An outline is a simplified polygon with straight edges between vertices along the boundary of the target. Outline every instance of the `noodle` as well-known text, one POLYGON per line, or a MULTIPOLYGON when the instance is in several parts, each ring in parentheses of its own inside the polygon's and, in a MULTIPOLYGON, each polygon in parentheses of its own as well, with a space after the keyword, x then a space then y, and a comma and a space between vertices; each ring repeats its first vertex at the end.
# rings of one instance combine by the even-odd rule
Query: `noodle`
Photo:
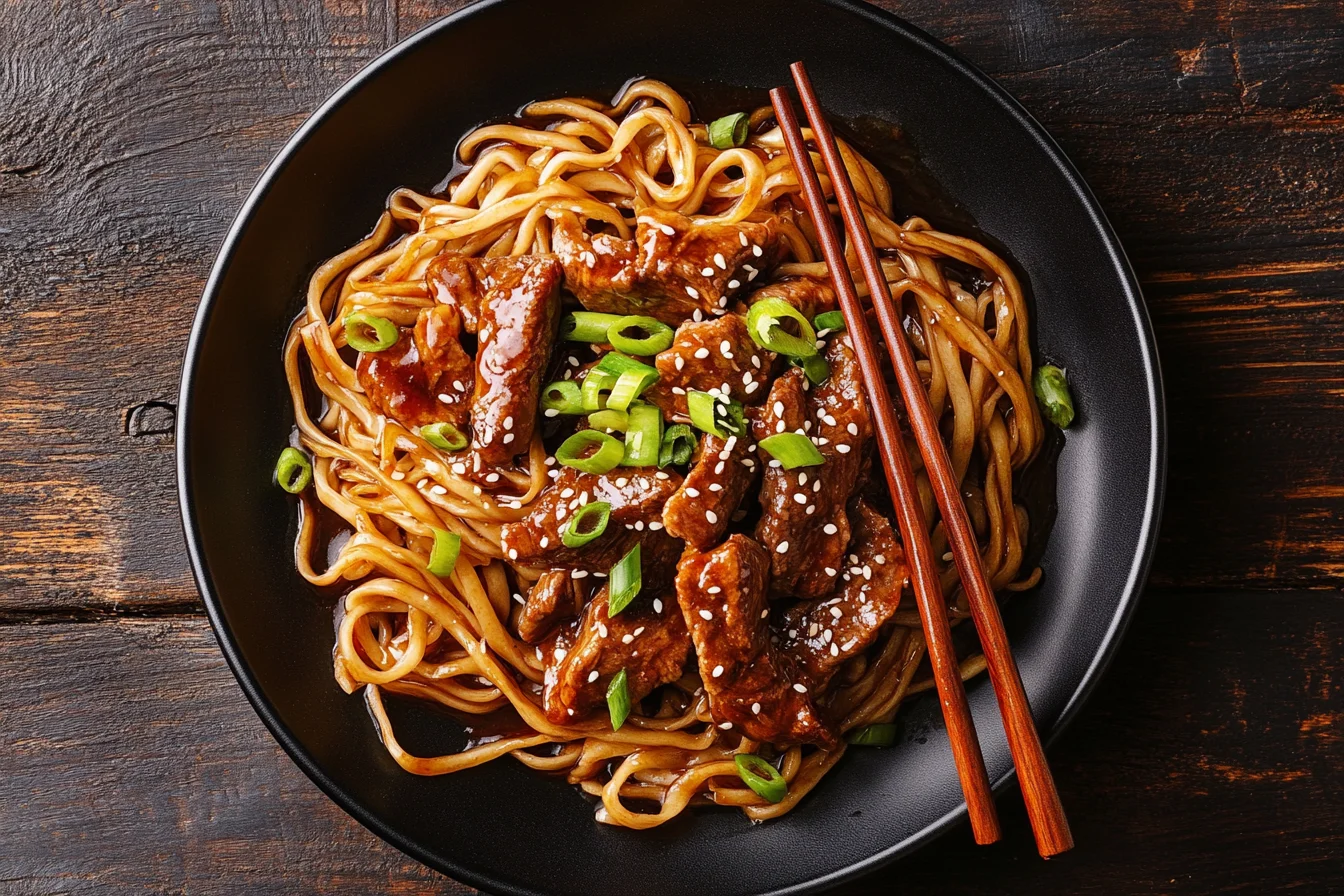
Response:
MULTIPOLYGON (((775 219, 787 256, 776 273, 826 276, 780 136, 767 109, 754 111, 747 145, 722 151, 712 148, 685 100, 665 83, 634 81, 611 107, 579 98, 533 103, 521 123, 480 127, 459 145, 465 168, 439 196, 398 189, 369 237, 319 267, 309 283, 304 311, 290 329, 283 353, 300 446, 312 454, 316 507, 302 514, 295 559, 299 572, 314 585, 354 584, 342 600, 335 646, 335 678, 348 693, 362 689, 389 755, 409 773, 434 775, 458 771, 509 754, 533 768, 560 774, 600 799, 598 821, 639 829, 660 825, 693 804, 738 806, 753 821, 779 817, 806 796, 846 751, 793 747, 777 751, 789 795, 773 805, 742 785, 732 756, 769 747, 715 726, 694 672, 665 687, 658 713, 644 716, 638 704, 626 724, 614 732, 604 718, 555 726, 540 709, 543 655, 516 634, 513 606, 537 572, 509 565, 500 547, 500 526, 522 519, 547 482, 547 451, 535 435, 522 468, 507 474, 499 492, 485 492, 422 436, 374 409, 349 362, 343 320, 364 310, 409 327, 434 301, 423 281, 428 262, 444 252, 482 257, 550 252, 552 212, 573 213, 627 239, 639 212, 654 207, 721 223, 775 219), (466 716, 505 715, 514 721, 509 734, 449 756, 417 758, 399 746, 382 703, 384 691, 429 701, 466 716), (313 567, 321 513, 338 517, 351 532, 324 570, 313 567), (461 551, 450 577, 432 575, 427 564, 436 528, 461 536, 461 551)), ((874 165, 843 141, 840 146, 878 249, 971 512, 989 579, 996 590, 1031 587, 1040 570, 1023 569, 1026 512, 1014 502, 1014 476, 1039 450, 1044 430, 1032 393, 1026 310, 1022 290, 1007 263, 973 240, 934 231, 922 218, 893 221, 892 190, 874 165)), ((917 677, 925 646, 916 612, 900 610, 873 647, 844 666, 824 704, 842 732, 894 718, 903 700, 932 686, 917 677)), ((961 620, 957 578, 917 450, 911 452, 952 618, 961 620)), ((964 678, 983 670, 982 658, 963 660, 964 678)))

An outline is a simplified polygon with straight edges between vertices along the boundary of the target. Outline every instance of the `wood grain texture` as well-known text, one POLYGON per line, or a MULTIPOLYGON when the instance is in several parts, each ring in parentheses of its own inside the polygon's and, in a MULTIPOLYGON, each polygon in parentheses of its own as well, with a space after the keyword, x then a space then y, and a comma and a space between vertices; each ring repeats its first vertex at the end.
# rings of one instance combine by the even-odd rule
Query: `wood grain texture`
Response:
MULTIPOLYGON (((1344 601, 1338 595, 1148 593, 1118 661, 1089 707, 1050 752, 1077 841, 1077 849, 1046 864, 1036 857, 1020 799, 1014 792, 999 800, 1008 839, 995 847, 975 848, 964 826, 905 863, 850 885, 840 892, 933 894, 1017 893, 1066 894, 1264 893, 1297 881, 1300 892, 1319 894, 1344 885, 1338 858, 1344 851, 1344 798, 1338 785, 1344 762, 1344 601)), ((459 894, 469 891, 423 868, 360 827, 310 784, 273 742, 235 684, 203 619, 0 626, 0 679, 7 683, 0 709, 0 830, 0 892, 25 896, 114 892, 378 893, 459 894)))

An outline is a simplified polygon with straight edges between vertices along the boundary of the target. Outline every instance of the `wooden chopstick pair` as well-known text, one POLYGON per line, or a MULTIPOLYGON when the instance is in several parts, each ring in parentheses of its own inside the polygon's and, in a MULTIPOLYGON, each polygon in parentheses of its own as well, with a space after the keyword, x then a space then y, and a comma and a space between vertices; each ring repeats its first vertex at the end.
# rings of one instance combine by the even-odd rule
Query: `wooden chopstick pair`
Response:
MULTIPOLYGON (((940 510, 983 650, 1040 855, 1047 858, 1072 848, 1073 841, 1010 648, 996 600, 986 578, 975 538, 938 426, 901 326, 901 322, 845 165, 802 62, 796 62, 790 68, 851 241, 860 261, 915 436, 940 510)), ((872 409, 879 448, 897 512, 899 529, 910 561, 913 588, 923 624, 930 661, 975 839, 984 845, 1001 839, 1000 829, 981 750, 959 672, 944 601, 911 466, 878 361, 877 349, 790 98, 782 87, 769 94, 840 301, 872 409)))

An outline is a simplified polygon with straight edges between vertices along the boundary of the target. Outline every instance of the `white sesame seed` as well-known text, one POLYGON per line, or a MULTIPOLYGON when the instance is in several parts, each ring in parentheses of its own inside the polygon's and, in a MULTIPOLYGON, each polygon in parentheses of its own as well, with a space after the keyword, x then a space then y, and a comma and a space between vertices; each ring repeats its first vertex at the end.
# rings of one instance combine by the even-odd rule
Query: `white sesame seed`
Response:
POLYGON ((744 231, 739 231, 739 239, 742 246, 746 247, 749 243, 744 231))
POLYGON ((699 347, 692 355, 697 359, 706 359, 709 355, 709 350, 704 347, 699 347))
POLYGON ((673 386, 671 390, 673 394, 680 395, 685 395, 687 391, 683 388, 678 386, 673 386))
POLYGON ((814 514, 815 510, 815 505, 808 505, 806 509, 806 515, 810 516, 814 514))
POLYGON ((712 267, 704 267, 701 272, 703 276, 707 277, 711 277, 716 273, 712 267))
POLYGON ((689 496, 694 498, 699 496, 700 492, 693 487, 685 487, 685 493, 689 496))
POLYGON ((776 429, 776 433, 782 433, 786 430, 786 426, 785 421, 781 419, 777 422, 776 429))
POLYGON ((574 579, 581 579, 587 577, 590 573, 586 570, 574 570, 571 577, 574 579))
POLYGON ((728 289, 736 289, 741 285, 739 279, 731 279, 727 284, 728 289))
POLYGON ((622 637, 621 641, 623 644, 627 644, 631 643, 634 639, 632 635, 628 633, 622 637))
POLYGON ((852 422, 849 422, 846 427, 847 431, 852 435, 859 435, 859 430, 856 424, 852 422))
POLYGON ((549 536, 542 536, 538 543, 540 548, 544 549, 548 547, 549 543, 549 536))
POLYGON ((832 606, 829 611, 832 616, 837 619, 841 618, 843 614, 841 610, 838 606, 832 606))
POLYGON ((751 710, 753 714, 759 714, 761 709, 761 704, 758 702, 754 702, 752 705, 751 710))
POLYGON ((760 258, 763 254, 761 247, 759 245, 753 244, 751 247, 753 255, 760 258))
POLYGON ((886 561, 884 554, 878 554, 874 556, 874 561, 879 565, 885 565, 886 561))
POLYGON ((839 650, 837 646, 833 642, 830 646, 830 652, 832 656, 839 656, 839 650))
POLYGON ((716 524, 718 521, 718 515, 714 511, 710 510, 706 510, 705 515, 707 521, 711 524, 716 524))
POLYGON ((509 444, 513 442, 515 437, 514 433, 509 432, 505 434, 502 440, 502 444, 509 444))
POLYGON ((440 393, 437 397, 439 401, 446 403, 451 403, 454 399, 445 393, 440 393))
POLYGON ((702 312, 697 308, 693 310, 692 319, 695 322, 701 322, 703 318, 702 312))
POLYGON ((720 342, 720 352, 726 356, 731 358, 731 344, 727 339, 720 342))
POLYGON ((828 535, 832 535, 837 534, 838 528, 834 523, 829 523, 824 526, 823 531, 828 535))
POLYGON ((846 454, 850 452, 851 446, 844 444, 838 444, 834 447, 836 451, 841 454, 846 454))
POLYGON ((706 609, 703 609, 699 611, 700 618, 707 620, 712 620, 713 616, 712 612, 706 609))
POLYGON ((825 567, 824 572, 829 576, 835 576, 837 571, 831 567, 825 567))
POLYGON ((721 677, 724 671, 724 667, 720 664, 715 667, 711 674, 713 678, 721 677))
POLYGON ((781 463, 777 460, 772 460, 768 463, 770 468, 781 468, 781 463))
POLYGON ((598 670, 594 669, 589 675, 587 679, 588 682, 591 683, 595 681, 600 677, 598 670))
POLYGON ((949 562, 953 560, 954 556, 953 552, 948 551, 944 554, 942 558, 945 561, 949 562))
POLYGON ((700 295, 698 291, 693 287, 688 285, 685 288, 686 293, 693 299, 699 299, 700 295))
POLYGON ((514 421, 513 415, 508 415, 504 420, 502 425, 505 430, 512 429, 514 421))
POLYGON ((437 495, 442 495, 447 493, 448 489, 442 485, 436 484, 430 488, 430 493, 437 495))
POLYGON ((544 410, 544 416, 549 418, 553 418, 559 415, 559 411, 554 408, 548 408, 544 410))
POLYGON ((599 623, 598 628, 599 636, 605 639, 608 635, 608 630, 607 626, 603 623, 599 623))
POLYGON ((705 590, 707 594, 718 594, 722 591, 721 587, 717 586, 711 586, 705 590))
POLYGON ((515 560, 519 557, 516 549, 511 549, 507 552, 510 559, 515 560))
POLYGON ((676 234, 676 230, 669 225, 663 224, 659 224, 659 229, 666 235, 671 236, 676 234))
POLYGON ((716 253, 713 257, 714 262, 720 269, 727 270, 727 264, 724 256, 720 253, 716 253))
POLYGON ((716 482, 717 483, 711 483, 708 488, 712 492, 717 492, 722 491, 723 487, 722 485, 716 482))
POLYGON ((795 502, 801 505, 805 505, 808 500, 807 494, 799 492, 793 495, 795 502))
POLYGON ((677 371, 681 371, 684 367, 685 362, 683 357, 679 355, 674 357, 674 366, 677 371))
POLYGON ((792 686, 794 690, 800 693, 807 693, 807 689, 806 686, 800 683, 796 683, 792 686))
POLYGON ((466 464, 462 462, 458 462, 453 464, 451 468, 454 473, 460 475, 464 475, 467 470, 466 464))
POLYGON ((400 481, 405 479, 406 474, 400 470, 392 472, 390 478, 396 481, 400 481))
POLYGON ((777 552, 781 554, 787 553, 789 546, 789 541, 782 541, 776 548, 777 552))
POLYGON ((554 652, 554 658, 558 661, 563 661, 567 654, 567 651, 563 648, 557 647, 554 652))
POLYGON ((663 523, 658 521, 653 521, 648 524, 649 531, 657 531, 663 529, 663 523))
POLYGON ((637 520, 634 525, 635 531, 642 531, 644 528, 644 522, 641 520, 637 520))
POLYGON ((658 470, 655 474, 655 478, 662 480, 666 480, 670 478, 667 473, 658 470))

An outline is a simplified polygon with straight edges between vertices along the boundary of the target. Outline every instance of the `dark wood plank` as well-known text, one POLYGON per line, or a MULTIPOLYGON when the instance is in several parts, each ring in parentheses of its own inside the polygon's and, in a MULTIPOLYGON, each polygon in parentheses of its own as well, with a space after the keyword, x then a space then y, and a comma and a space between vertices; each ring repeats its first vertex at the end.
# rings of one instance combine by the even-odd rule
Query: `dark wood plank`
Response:
MULTIPOLYGON (((7 213, 0 255, 0 296, 11 330, 0 366, 0 533, 8 548, 0 563, 0 612, 12 614, 181 611, 196 601, 181 553, 172 482, 171 406, 179 365, 190 317, 218 240, 256 175, 289 133, 340 82, 397 37, 462 4, 417 1, 366 4, 137 4, 108 11, 91 2, 51 6, 28 0, 0 6, 0 86, 15 112, 0 122, 0 199, 7 213)), ((1184 586, 1326 587, 1338 579, 1344 530, 1336 463, 1325 455, 1344 427, 1338 391, 1340 358, 1322 348, 1344 340, 1334 277, 1344 214, 1344 169, 1332 162, 1344 152, 1344 96, 1336 85, 1344 25, 1336 7, 1287 10, 1247 4, 1083 4, 1062 15, 1047 6, 1000 7, 915 0, 890 7, 953 44, 1005 83, 1062 140, 1116 223, 1148 290, 1168 374, 1173 409, 1172 494, 1155 581, 1184 586), (1201 538, 1201 525, 1219 519, 1220 539, 1201 538)))
MULTIPOLYGON (((887 893, 895 882, 907 893, 1262 893, 1298 884, 1303 892, 1323 893, 1342 882, 1338 858, 1344 848, 1344 649, 1344 601, 1338 594, 1199 594, 1156 592, 1147 595, 1119 659, 1088 708, 1050 752, 1079 847, 1049 864, 1037 859, 1016 793, 1000 800, 1009 840, 989 850, 972 846, 968 830, 956 830, 924 853, 846 888, 845 893, 887 893)), ((0 711, 0 760, 3 891, 29 894, 115 892, 294 892, 467 893, 377 840, 331 804, 281 753, 237 689, 203 620, 180 618, 0 627, 0 679, 7 683, 0 711)))

